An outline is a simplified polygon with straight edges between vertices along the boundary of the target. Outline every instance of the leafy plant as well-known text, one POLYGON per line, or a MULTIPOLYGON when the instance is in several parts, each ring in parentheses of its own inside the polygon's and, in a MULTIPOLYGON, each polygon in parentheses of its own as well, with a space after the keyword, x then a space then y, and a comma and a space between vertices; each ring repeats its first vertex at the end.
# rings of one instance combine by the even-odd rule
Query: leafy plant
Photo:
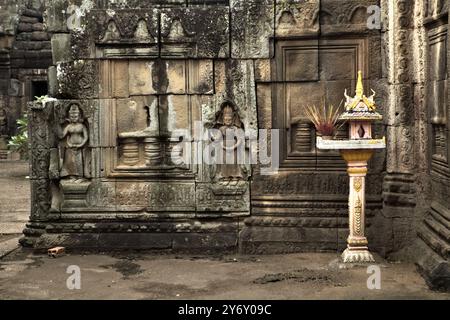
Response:
POLYGON ((26 114, 25 114, 23 118, 17 120, 18 130, 18 134, 14 136, 12 136, 8 143, 8 146, 10 150, 20 153, 22 158, 27 159, 28 159, 28 118, 26 114))
POLYGON ((37 103, 42 103, 49 99, 50 98, 46 95, 42 96, 35 96, 35 101, 39 102, 37 103))
POLYGON ((322 136, 334 136, 335 133, 342 124, 338 126, 339 119, 341 112, 341 107, 342 103, 337 107, 331 104, 327 106, 324 100, 320 106, 312 105, 303 106, 304 112, 306 116, 314 125, 318 134, 322 136))

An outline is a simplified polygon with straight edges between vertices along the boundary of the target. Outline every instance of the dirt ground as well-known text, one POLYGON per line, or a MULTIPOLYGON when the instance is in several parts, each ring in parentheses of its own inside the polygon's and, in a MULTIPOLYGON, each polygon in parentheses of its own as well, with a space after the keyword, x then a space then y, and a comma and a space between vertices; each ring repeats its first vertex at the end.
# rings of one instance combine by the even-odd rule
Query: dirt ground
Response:
POLYGON ((0 260, 0 299, 226 299, 378 299, 450 299, 450 294, 434 292, 430 291, 412 264, 390 263, 377 258, 381 273, 381 289, 368 290, 367 285, 368 274, 366 265, 343 268, 338 261, 338 255, 331 253, 310 253, 264 256, 245 256, 231 255, 215 257, 134 253, 69 254, 56 258, 51 258, 45 255, 37 255, 25 249, 18 249, 0 260), (68 289, 66 280, 74 274, 67 272, 69 266, 79 266, 81 289, 68 289))
POLYGON ((26 177, 29 173, 29 164, 24 161, 2 161, 0 163, 0 235, 11 234, 20 234, 29 218, 30 208, 30 181, 26 177))
POLYGON ((367 266, 342 269, 338 254, 329 254, 312 253, 264 256, 240 256, 236 255, 212 256, 195 256, 141 253, 126 253, 80 254, 70 253, 55 259, 18 247, 18 240, 29 214, 29 181, 25 178, 28 174, 28 164, 24 162, 0 162, 0 299, 226 299, 416 299, 450 299, 450 294, 439 293, 430 291, 411 263, 390 263, 378 258, 378 265, 381 271, 381 289, 368 290, 367 285, 368 276, 367 266), (68 278, 73 275, 67 272, 70 265, 79 267, 81 288, 72 290, 67 287, 68 278))

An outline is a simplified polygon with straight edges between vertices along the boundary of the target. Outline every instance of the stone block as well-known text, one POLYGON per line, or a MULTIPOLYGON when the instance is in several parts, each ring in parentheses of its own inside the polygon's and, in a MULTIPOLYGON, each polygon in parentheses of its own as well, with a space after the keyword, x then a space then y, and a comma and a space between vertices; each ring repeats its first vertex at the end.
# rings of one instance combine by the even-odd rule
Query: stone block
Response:
POLYGON ((127 98, 130 96, 129 89, 129 62, 126 60, 103 60, 99 62, 99 92, 100 98, 127 98))
POLYGON ((59 63, 72 61, 71 60, 71 50, 70 35, 68 34, 54 34, 52 37, 51 42, 53 62, 55 65, 59 63))
POLYGON ((189 6, 190 5, 221 5, 225 6, 229 5, 230 0, 187 0, 189 6))
POLYGON ((39 19, 36 17, 30 17, 22 15, 19 18, 19 23, 32 24, 39 23, 39 19))
POLYGON ((98 244, 100 248, 111 249, 130 249, 134 248, 147 249, 170 249, 172 246, 172 240, 169 234, 147 233, 138 234, 134 233, 104 233, 99 235, 99 239, 98 244))
MULTIPOLYGON (((333 50, 333 48, 321 50, 320 51, 319 57, 320 61, 320 69, 322 79, 331 81, 336 80, 355 80, 358 70, 355 69, 359 67, 354 63, 358 60, 357 51, 353 48, 337 50, 333 50)), ((352 81, 353 84, 356 81, 352 81)))
POLYGON ((112 71, 114 69, 112 76, 112 96, 116 98, 121 98, 129 96, 129 65, 128 61, 113 61, 112 71))
POLYGON ((98 234, 80 233, 62 233, 58 234, 43 234, 37 241, 34 245, 35 249, 46 249, 51 248, 57 246, 62 246, 68 249, 72 248, 83 249, 91 249, 98 248, 98 240, 99 236, 98 234))
MULTIPOLYGON (((189 96, 183 95, 172 95, 168 96, 167 113, 163 112, 160 112, 159 120, 167 123, 164 127, 167 127, 168 131, 171 132, 178 129, 181 130, 188 130, 191 126, 190 119, 189 96)), ((163 103, 159 104, 163 106, 163 103)))
POLYGON ((311 46, 306 46, 297 50, 292 50, 290 49, 285 51, 285 63, 286 67, 285 80, 288 81, 317 81, 319 77, 319 58, 318 43, 311 43, 311 46))
POLYGON ((367 21, 368 17, 367 8, 371 5, 379 5, 379 0, 348 0, 344 2, 339 0, 322 0, 320 3, 320 16, 321 34, 336 34, 350 32, 366 33, 373 32, 377 32, 377 30, 373 31, 367 28, 367 21))
POLYGON ((449 281, 450 266, 449 261, 433 251, 433 249, 427 245, 421 240, 417 240, 416 243, 417 255, 416 264, 418 268, 419 273, 424 277, 427 283, 431 288, 435 290, 446 291, 450 291, 450 279, 449 281))
POLYGON ((229 57, 229 18, 228 7, 205 7, 173 8, 161 9, 161 56, 166 57, 208 58, 224 58, 229 57))
POLYGON ((187 77, 188 83, 188 94, 214 94, 214 85, 213 60, 189 60, 188 64, 189 66, 189 76, 187 77))
POLYGON ((39 31, 33 31, 31 36, 31 40, 34 41, 46 41, 50 40, 50 37, 48 33, 47 32, 39 31))
POLYGON ((186 62, 182 60, 167 60, 166 63, 167 73, 168 85, 166 93, 173 94, 182 94, 186 93, 187 77, 187 69, 186 62))
POLYGON ((117 125, 117 132, 119 133, 140 131, 148 128, 151 121, 149 118, 149 108, 156 108, 157 104, 157 99, 153 96, 134 96, 127 99, 118 99, 116 103, 116 113, 115 113, 117 125))
POLYGON ((155 94, 156 92, 154 88, 153 81, 153 76, 152 72, 154 63, 150 61, 141 61, 138 60, 134 61, 129 61, 129 95, 142 95, 155 94))
POLYGON ((116 184, 117 207, 123 209, 127 208, 134 211, 144 209, 150 212, 186 212, 195 211, 195 186, 193 182, 188 182, 184 183, 178 182, 126 182, 118 181, 116 184))
POLYGON ((36 23, 32 25, 32 30, 35 31, 44 31, 45 29, 45 28, 44 24, 40 23, 36 23))
POLYGON ((317 35, 319 31, 319 23, 320 0, 287 0, 289 1, 276 2, 275 31, 276 37, 303 36, 308 35, 317 35))
POLYGON ((77 60, 72 62, 58 64, 57 69, 58 89, 58 93, 57 97, 79 99, 90 99, 98 97, 99 91, 99 82, 98 78, 99 70, 98 62, 86 60, 77 60))
POLYGON ((243 58, 250 59, 271 58, 273 53, 273 42, 271 39, 275 34, 274 26, 275 24, 274 18, 275 14, 274 2, 272 0, 250 1, 233 0, 230 2, 231 12, 231 46, 232 58, 243 58))
POLYGON ((271 81, 272 77, 272 70, 271 63, 272 63, 270 59, 258 59, 256 60, 255 61, 255 80, 258 82, 267 82, 271 81))
POLYGON ((33 24, 27 23, 25 23, 21 22, 17 27, 17 31, 20 32, 32 32, 33 30, 33 24))
POLYGON ((342 250, 345 246, 348 230, 342 229, 317 228, 289 227, 278 227, 274 226, 266 227, 259 227, 245 226, 240 234, 239 241, 240 253, 247 254, 276 254, 283 253, 302 252, 314 250, 323 251, 331 251, 342 250))
POLYGON ((99 99, 99 118, 98 122, 99 132, 99 146, 107 148, 110 147, 115 147, 117 144, 117 135, 116 112, 116 107, 117 101, 112 99, 99 99))
POLYGON ((140 9, 159 7, 169 7, 182 5, 186 5, 186 0, 118 0, 113 2, 109 0, 96 0, 96 7, 100 9, 137 9, 142 8, 140 9))
POLYGON ((431 123, 436 124, 446 124, 447 115, 448 113, 447 109, 448 103, 447 84, 447 80, 441 81, 429 81, 428 85, 428 89, 426 101, 428 110, 430 110, 430 117, 431 123))
POLYGON ((231 187, 222 187, 218 185, 213 185, 209 183, 198 183, 196 187, 197 211, 197 215, 201 216, 207 213, 214 213, 214 215, 225 216, 233 216, 248 215, 250 208, 250 204, 249 187, 248 182, 241 186, 231 187))
POLYGON ((236 248, 238 240, 237 233, 215 233, 193 234, 178 234, 174 235, 173 242, 173 250, 195 250, 200 249, 204 252, 203 250, 213 250, 214 252, 220 248, 220 250, 228 250, 236 248))

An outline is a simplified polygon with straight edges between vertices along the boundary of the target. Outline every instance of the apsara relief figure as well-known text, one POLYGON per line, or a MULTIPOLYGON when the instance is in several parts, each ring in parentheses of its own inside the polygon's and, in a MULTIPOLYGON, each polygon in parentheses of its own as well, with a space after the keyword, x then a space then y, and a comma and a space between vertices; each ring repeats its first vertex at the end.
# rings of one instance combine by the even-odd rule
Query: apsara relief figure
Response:
POLYGON ((67 123, 60 133, 60 138, 62 142, 61 154, 62 162, 60 173, 60 179, 70 179, 76 182, 81 182, 89 175, 86 169, 86 157, 85 148, 88 141, 88 130, 83 121, 82 111, 77 104, 72 104, 69 109, 67 123))
POLYGON ((220 184, 227 185, 234 185, 244 179, 243 166, 239 160, 244 159, 245 143, 244 126, 233 103, 227 101, 222 104, 220 111, 216 114, 216 118, 214 128, 219 130, 212 137, 212 141, 219 141, 221 144, 222 153, 221 151, 222 161, 218 161, 216 169, 216 178, 220 184))

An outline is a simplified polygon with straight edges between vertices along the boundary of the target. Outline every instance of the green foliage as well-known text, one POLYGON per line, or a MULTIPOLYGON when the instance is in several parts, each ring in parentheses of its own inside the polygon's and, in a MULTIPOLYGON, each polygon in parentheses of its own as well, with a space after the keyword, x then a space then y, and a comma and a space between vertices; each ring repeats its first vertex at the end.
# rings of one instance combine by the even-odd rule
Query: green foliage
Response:
POLYGON ((8 143, 8 146, 10 150, 20 153, 22 158, 27 159, 28 159, 28 118, 26 114, 25 114, 23 118, 17 120, 18 131, 18 135, 12 136, 8 143))
MULTIPOLYGON (((12 136, 8 143, 8 148, 13 151, 21 153, 21 158, 28 159, 28 118, 26 113, 21 119, 17 120, 18 134, 14 136, 12 136)), ((44 102, 50 98, 46 95, 38 97, 37 95, 34 100, 39 103, 46 103, 44 102)))
POLYGON ((46 100, 50 98, 46 95, 42 96, 39 96, 41 97, 35 96, 35 101, 39 102, 37 103, 42 103, 46 101, 46 100))

